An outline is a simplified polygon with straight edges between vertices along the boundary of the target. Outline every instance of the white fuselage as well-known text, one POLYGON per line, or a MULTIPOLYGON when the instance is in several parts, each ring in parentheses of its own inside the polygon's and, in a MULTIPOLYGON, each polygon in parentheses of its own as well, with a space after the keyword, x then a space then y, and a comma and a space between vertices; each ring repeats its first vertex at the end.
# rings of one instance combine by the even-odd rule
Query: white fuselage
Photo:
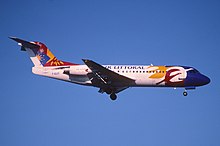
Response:
MULTIPOLYGON (((106 68, 119 74, 132 79, 136 81, 135 82, 132 86, 165 86, 165 82, 166 72, 173 69, 177 70, 173 72, 169 75, 174 77, 170 78, 170 82, 179 82, 185 79, 187 75, 187 74, 184 68, 179 66, 173 66, 169 67, 161 66, 153 66, 131 65, 102 65, 106 68)), ((66 81, 75 83, 77 84, 88 85, 92 86, 92 81, 88 78, 87 74, 93 72, 86 66, 88 65, 73 65, 75 66, 44 67, 33 67, 32 70, 33 73, 36 74, 48 77, 66 81), (68 71, 68 74, 65 74, 64 71, 68 71)))

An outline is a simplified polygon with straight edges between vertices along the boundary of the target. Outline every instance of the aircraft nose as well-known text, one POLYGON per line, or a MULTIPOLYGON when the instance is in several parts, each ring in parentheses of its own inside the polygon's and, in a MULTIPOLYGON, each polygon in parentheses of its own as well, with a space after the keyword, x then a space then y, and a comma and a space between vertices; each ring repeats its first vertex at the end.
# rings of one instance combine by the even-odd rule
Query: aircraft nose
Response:
POLYGON ((188 74, 186 80, 185 78, 184 85, 187 86, 202 86, 210 83, 210 79, 206 76, 199 73, 197 74, 188 74))
POLYGON ((199 78, 200 82, 201 85, 205 85, 210 83, 210 79, 206 76, 205 75, 201 75, 199 78))

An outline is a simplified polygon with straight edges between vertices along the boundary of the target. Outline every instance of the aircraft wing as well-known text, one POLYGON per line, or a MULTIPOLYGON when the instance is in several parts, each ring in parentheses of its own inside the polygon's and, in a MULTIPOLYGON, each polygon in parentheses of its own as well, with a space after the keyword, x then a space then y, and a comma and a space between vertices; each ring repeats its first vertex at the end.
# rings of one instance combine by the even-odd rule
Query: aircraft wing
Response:
POLYGON ((94 79, 94 85, 95 83, 97 87, 100 87, 100 89, 109 88, 114 89, 114 92, 117 93, 123 90, 124 90, 129 87, 129 85, 133 84, 136 81, 132 79, 119 74, 110 70, 95 62, 91 60, 83 59, 84 63, 91 69, 92 73, 93 74, 87 76, 91 79, 92 83, 94 79))

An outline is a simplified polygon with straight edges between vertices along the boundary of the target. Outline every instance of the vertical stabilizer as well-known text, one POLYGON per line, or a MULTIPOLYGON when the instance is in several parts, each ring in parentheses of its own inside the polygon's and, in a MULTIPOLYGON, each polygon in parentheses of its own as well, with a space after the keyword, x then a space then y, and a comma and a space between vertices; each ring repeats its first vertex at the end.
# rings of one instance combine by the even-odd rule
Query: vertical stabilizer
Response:
POLYGON ((28 54, 30 58, 34 65, 35 66, 42 66, 46 67, 53 66, 64 66, 77 65, 72 63, 62 61, 57 59, 47 47, 43 43, 39 42, 30 42, 14 37, 8 37, 11 39, 19 43, 17 44, 20 45, 22 51, 27 51, 28 54))

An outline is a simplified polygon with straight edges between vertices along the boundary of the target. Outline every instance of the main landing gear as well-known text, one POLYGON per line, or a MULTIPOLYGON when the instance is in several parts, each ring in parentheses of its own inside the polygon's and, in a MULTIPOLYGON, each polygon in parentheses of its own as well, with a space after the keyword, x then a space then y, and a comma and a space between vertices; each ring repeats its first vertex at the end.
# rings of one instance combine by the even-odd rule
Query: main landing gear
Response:
POLYGON ((106 94, 110 95, 110 99, 112 100, 116 100, 117 98, 117 96, 113 89, 107 88, 108 89, 99 88, 101 89, 97 92, 102 93, 106 92, 106 94))
POLYGON ((116 100, 117 99, 117 95, 115 93, 111 93, 110 96, 111 100, 116 100))

